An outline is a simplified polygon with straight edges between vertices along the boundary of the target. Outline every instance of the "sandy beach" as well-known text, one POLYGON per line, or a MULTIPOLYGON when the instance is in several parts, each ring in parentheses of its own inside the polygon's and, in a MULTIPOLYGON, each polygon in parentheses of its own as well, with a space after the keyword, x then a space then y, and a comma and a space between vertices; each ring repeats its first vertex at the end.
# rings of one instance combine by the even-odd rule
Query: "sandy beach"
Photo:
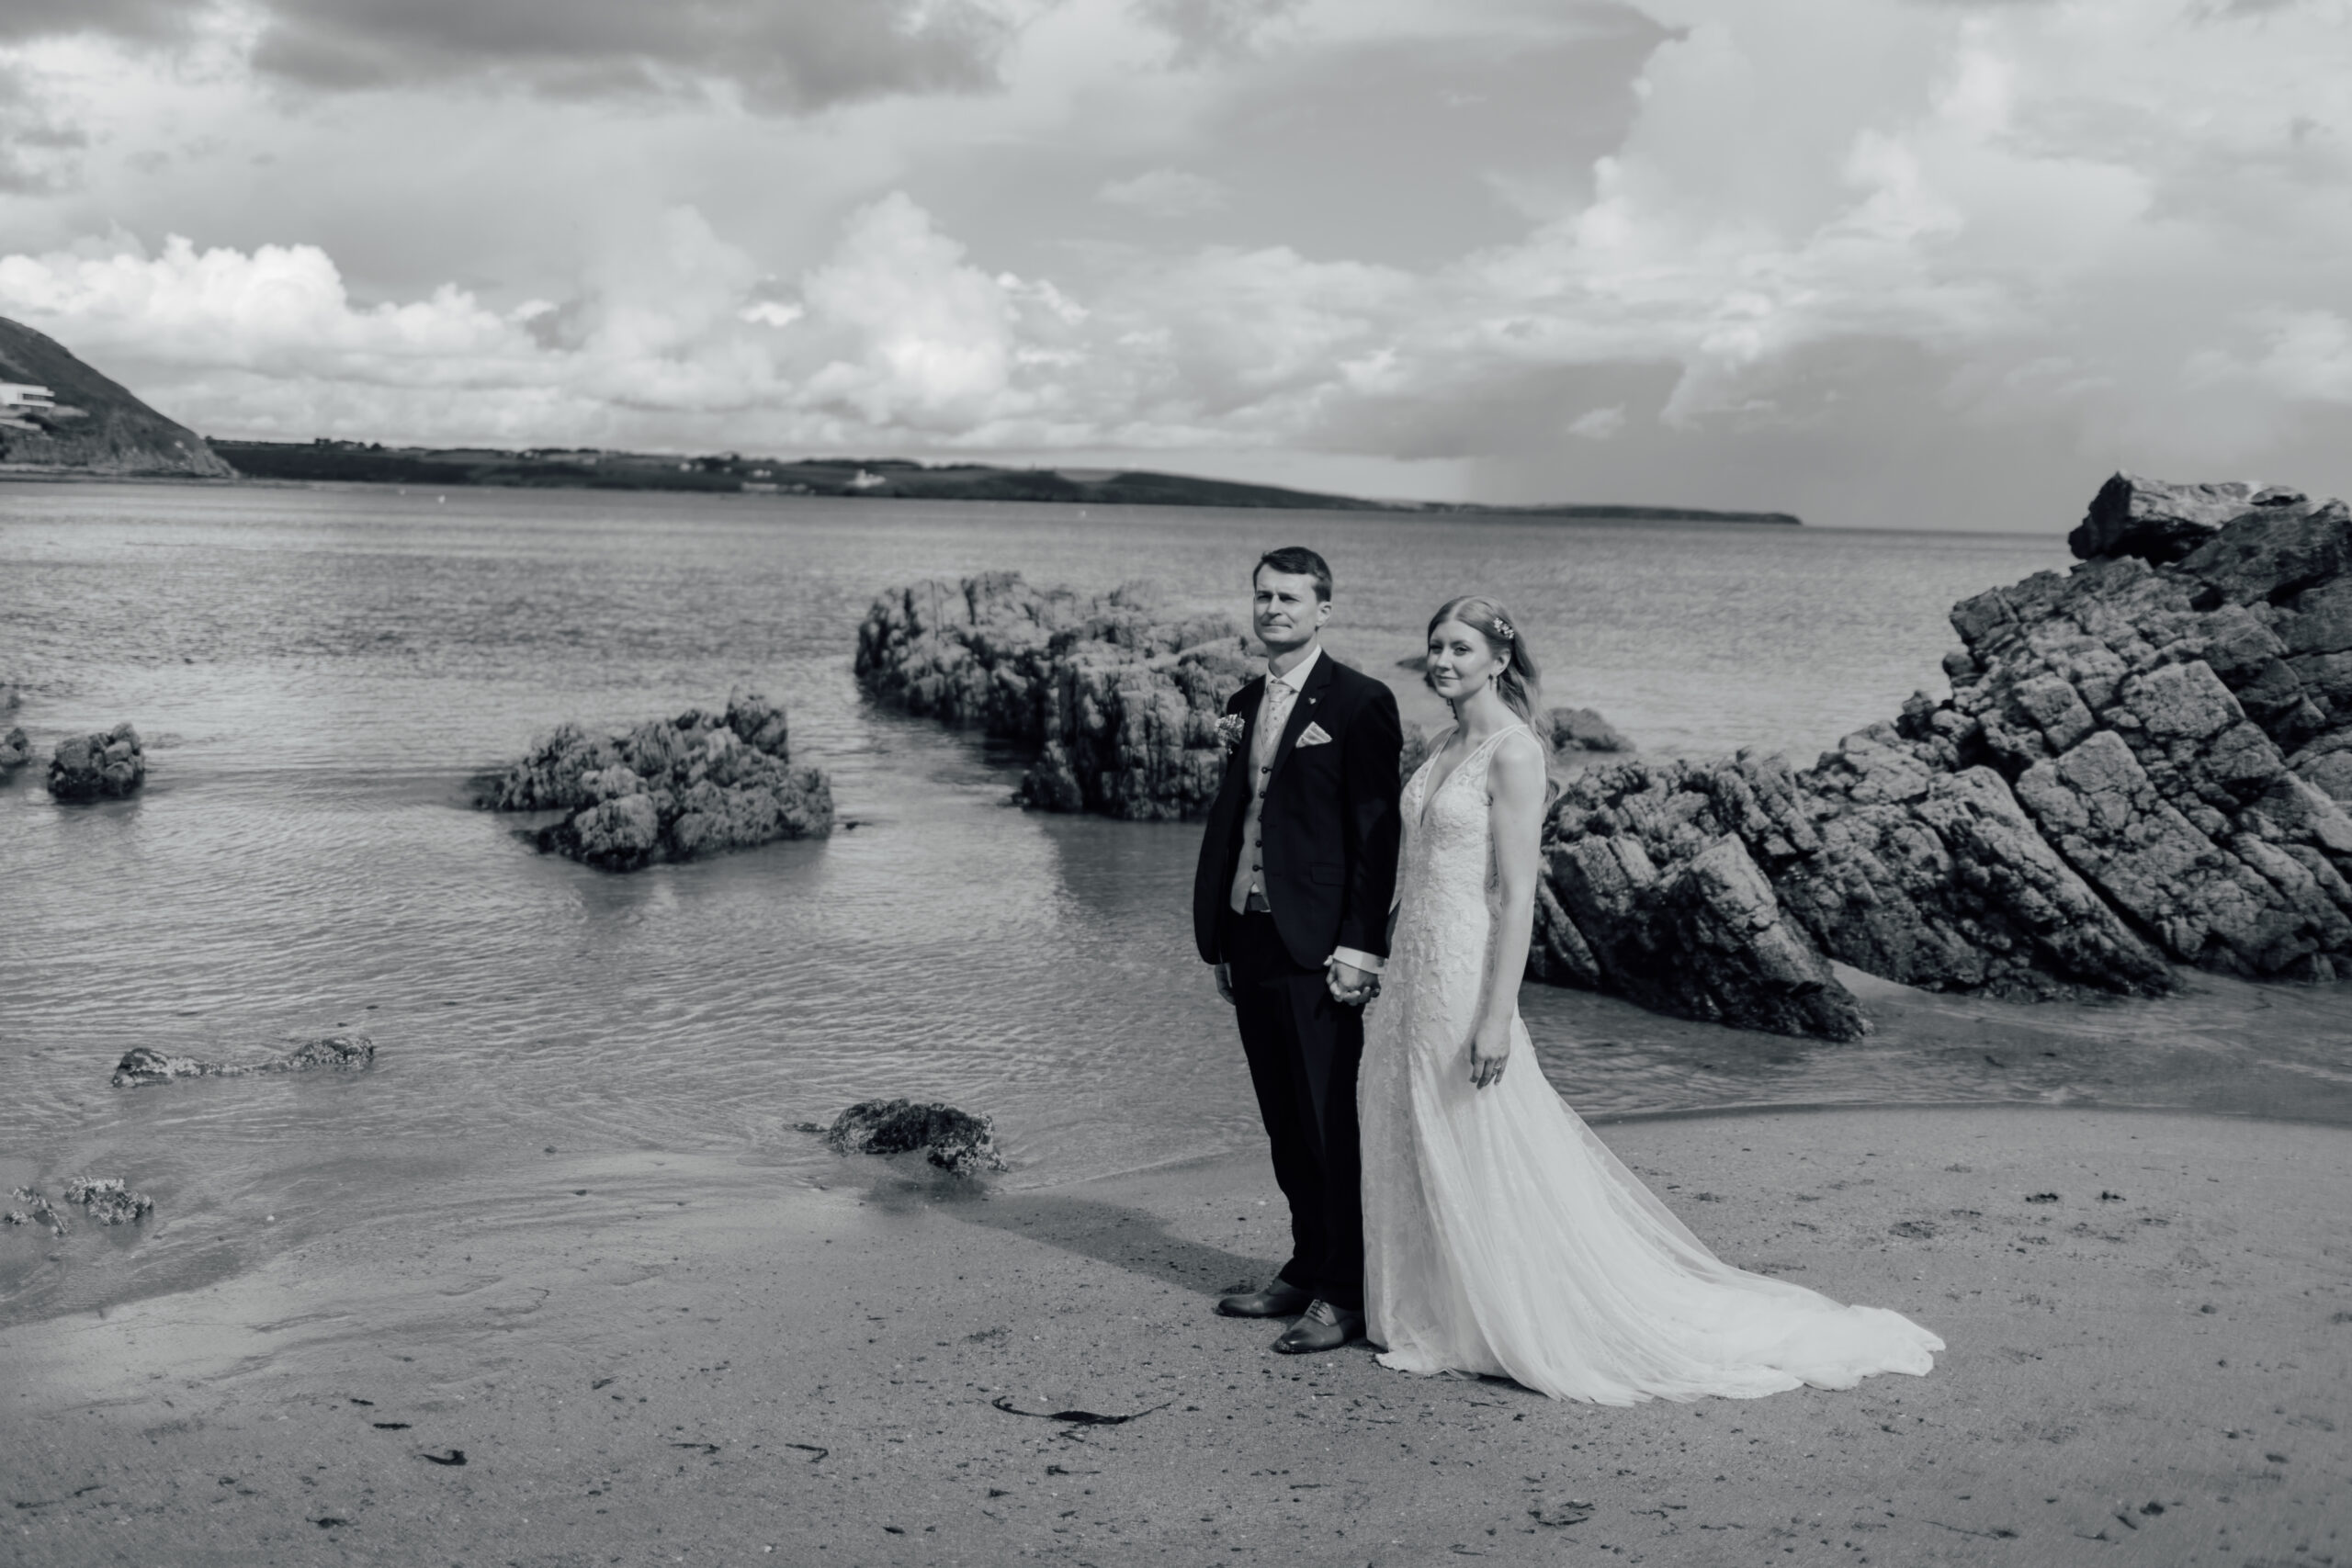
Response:
POLYGON ((1380 1368, 1365 1348, 1295 1361, 1270 1354, 1271 1326, 1213 1316, 1214 1294, 1267 1271, 1281 1212, 1262 1161, 1233 1157, 1046 1190, 956 1197, 871 1162, 845 1162, 830 1190, 779 1190, 773 1172, 717 1161, 542 1156, 544 1181, 485 1196, 479 1219, 424 1236, 389 1223, 319 1239, 219 1286, 5 1331, 7 1561, 30 1564, 494 1563, 1423 1563, 1476 1555, 1501 1562, 2333 1563, 2352 1558, 2352 1268, 2340 1217, 2352 1207, 2352 1132, 2272 1122, 2059 1109, 1787 1112, 1626 1122, 1603 1135, 1729 1258, 1917 1317, 1950 1343, 1933 1375, 1738 1402, 1608 1409, 1555 1403, 1493 1381, 1415 1379, 1380 1368), (655 1178, 708 1196, 630 1204, 655 1178), (1133 1419, 1099 1425, 1041 1417, 1075 1409, 1133 1419))

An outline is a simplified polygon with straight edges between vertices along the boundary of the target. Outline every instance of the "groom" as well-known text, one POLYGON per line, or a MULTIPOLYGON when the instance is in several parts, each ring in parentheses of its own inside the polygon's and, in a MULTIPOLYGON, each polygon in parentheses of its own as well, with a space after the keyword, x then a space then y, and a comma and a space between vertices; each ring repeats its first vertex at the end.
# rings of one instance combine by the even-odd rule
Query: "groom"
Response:
POLYGON ((1272 1346, 1284 1354, 1335 1349, 1363 1332, 1362 1212, 1356 1089, 1363 1042, 1362 1006, 1377 989, 1399 846, 1400 715, 1390 689, 1325 655, 1318 635, 1332 613, 1330 569, 1315 551, 1289 547, 1265 553, 1253 572, 1253 628, 1270 658, 1267 676, 1246 683, 1227 704, 1227 728, 1241 720, 1204 837, 1193 895, 1196 943, 1235 1013, 1270 1144, 1276 1178, 1292 1211, 1293 1254, 1271 1286, 1219 1301, 1227 1315, 1299 1318, 1272 1346))

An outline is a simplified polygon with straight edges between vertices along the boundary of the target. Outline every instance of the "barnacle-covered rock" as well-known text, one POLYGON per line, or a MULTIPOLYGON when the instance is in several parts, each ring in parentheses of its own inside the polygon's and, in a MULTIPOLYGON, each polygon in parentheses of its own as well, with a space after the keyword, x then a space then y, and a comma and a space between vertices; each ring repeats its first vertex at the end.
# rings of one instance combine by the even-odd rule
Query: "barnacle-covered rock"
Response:
POLYGON ((511 811, 561 810, 568 815, 537 832, 537 846, 604 869, 627 872, 662 862, 685 861, 781 840, 826 837, 834 826, 830 782, 816 769, 791 765, 786 712, 757 693, 737 690, 723 713, 694 708, 672 720, 649 721, 621 734, 595 735, 567 722, 541 739, 526 757, 474 781, 476 801, 488 808, 511 811))
POLYGON ((969 1175, 980 1169, 1002 1170, 1007 1168, 993 1145, 990 1119, 937 1102, 920 1103, 899 1099, 860 1102, 842 1112, 826 1134, 828 1143, 839 1152, 886 1156, 921 1153, 929 1164, 957 1175, 969 1175))
POLYGON ((54 750, 48 774, 48 788, 53 798, 65 803, 128 797, 143 784, 145 773, 143 749, 134 727, 125 721, 109 731, 65 739, 54 750))

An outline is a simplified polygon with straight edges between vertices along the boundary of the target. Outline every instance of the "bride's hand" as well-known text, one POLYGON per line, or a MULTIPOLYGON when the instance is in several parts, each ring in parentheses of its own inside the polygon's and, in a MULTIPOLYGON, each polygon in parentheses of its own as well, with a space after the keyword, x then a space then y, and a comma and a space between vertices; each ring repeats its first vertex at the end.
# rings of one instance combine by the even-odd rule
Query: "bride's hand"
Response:
POLYGON ((1470 1042, 1469 1051, 1471 1080, 1475 1088, 1482 1089, 1499 1080, 1503 1075, 1511 1049, 1509 1025, 1482 1022, 1470 1042))

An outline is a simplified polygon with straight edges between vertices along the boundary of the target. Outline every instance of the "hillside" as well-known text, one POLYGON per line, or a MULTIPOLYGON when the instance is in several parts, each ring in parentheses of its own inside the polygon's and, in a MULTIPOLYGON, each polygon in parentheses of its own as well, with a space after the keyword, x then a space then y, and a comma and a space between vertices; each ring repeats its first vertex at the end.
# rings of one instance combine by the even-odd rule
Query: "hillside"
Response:
POLYGON ((1391 513, 1541 516, 1617 520, 1732 522, 1794 525, 1801 520, 1786 513, 1602 504, 1516 505, 1391 502, 1145 470, 1012 468, 962 463, 933 467, 902 458, 807 458, 790 461, 730 454, 690 457, 591 449, 417 448, 329 440, 300 443, 222 440, 212 443, 218 453, 248 477, 286 480, 365 482, 440 487, 456 485, 683 491, 933 500, 1361 511, 1391 513))
POLYGON ((198 435, 153 410, 123 387, 89 367, 55 341, 10 319, 0 318, 0 382, 47 389, 54 402, 0 402, 0 471, 231 479, 234 472, 198 435))

